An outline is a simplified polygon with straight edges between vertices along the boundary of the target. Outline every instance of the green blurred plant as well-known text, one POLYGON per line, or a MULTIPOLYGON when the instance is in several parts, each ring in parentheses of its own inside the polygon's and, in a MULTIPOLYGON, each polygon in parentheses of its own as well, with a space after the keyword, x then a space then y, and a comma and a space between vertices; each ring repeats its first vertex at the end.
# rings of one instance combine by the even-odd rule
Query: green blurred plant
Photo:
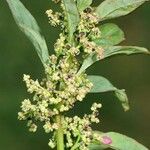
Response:
POLYGON ((21 108, 21 112, 18 113, 19 120, 27 120, 27 126, 29 127, 29 131, 36 132, 37 128, 37 122, 42 122, 45 132, 48 133, 53 132, 48 145, 52 148, 57 147, 58 150, 70 149, 71 150, 88 150, 86 149, 95 150, 100 150, 110 148, 118 150, 147 150, 147 148, 129 137, 113 132, 104 133, 101 131, 93 131, 91 127, 91 123, 99 123, 98 114, 98 109, 101 108, 101 104, 94 103, 91 108, 91 114, 85 114, 82 118, 78 116, 71 117, 67 116, 67 112, 72 109, 77 101, 81 102, 88 93, 96 93, 113 91, 121 103, 125 111, 129 109, 128 99, 124 89, 122 90, 118 89, 114 86, 105 78, 101 76, 89 75, 86 74, 86 69, 96 62, 111 56, 122 54, 134 54, 141 53, 150 54, 148 50, 144 48, 135 46, 116 46, 125 39, 123 31, 116 24, 110 23, 102 24, 102 21, 126 15, 128 14, 144 3, 147 0, 105 0, 97 7, 91 7, 92 0, 53 0, 54 2, 59 4, 62 11, 62 13, 58 12, 53 12, 51 9, 46 11, 49 18, 49 21, 52 26, 61 26, 62 32, 59 36, 59 38, 54 45, 55 54, 49 56, 49 54, 45 39, 42 35, 36 21, 30 13, 19 0, 7 0, 8 3, 16 22, 19 27, 32 42, 40 58, 45 70, 45 77, 41 82, 32 80, 29 75, 24 75, 24 79, 29 93, 33 94, 33 100, 25 99, 22 103, 21 108))

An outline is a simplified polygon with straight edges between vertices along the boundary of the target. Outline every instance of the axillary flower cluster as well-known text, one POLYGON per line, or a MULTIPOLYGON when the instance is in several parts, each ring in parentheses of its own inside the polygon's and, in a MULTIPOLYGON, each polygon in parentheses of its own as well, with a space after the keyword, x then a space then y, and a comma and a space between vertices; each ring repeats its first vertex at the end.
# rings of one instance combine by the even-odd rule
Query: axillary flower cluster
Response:
MULTIPOLYGON (((29 75, 24 75, 23 79, 25 82, 29 93, 33 94, 33 100, 25 99, 22 103, 21 108, 21 112, 18 113, 19 120, 27 120, 27 126, 29 127, 29 131, 36 132, 37 128, 37 122, 43 122, 43 127, 46 133, 54 133, 49 142, 49 146, 54 149, 56 145, 56 133, 60 126, 62 127, 65 144, 65 149, 75 149, 84 150, 88 149, 88 145, 94 140, 100 139, 99 141, 103 142, 103 139, 96 134, 92 132, 91 123, 99 123, 98 114, 98 109, 101 108, 101 104, 94 103, 91 108, 91 114, 86 114, 81 117, 78 116, 70 117, 67 116, 67 111, 73 108, 77 101, 83 101, 83 100, 92 87, 92 83, 88 79, 86 73, 77 74, 83 60, 89 53, 93 52, 97 52, 99 57, 102 58, 103 56, 103 49, 95 44, 92 40, 100 37, 100 30, 96 26, 98 23, 98 19, 96 15, 91 7, 80 13, 80 21, 74 34, 73 39, 73 43, 68 42, 68 38, 67 23, 65 13, 61 13, 58 12, 54 13, 51 9, 46 11, 47 15, 48 15, 50 24, 53 26, 61 25, 62 32, 59 37, 54 46, 55 54, 49 57, 50 63, 45 66, 45 78, 41 82, 32 80, 29 75), (57 118, 61 116, 61 122, 58 122, 57 118)), ((63 2, 54 0, 58 3, 61 3, 61 8, 64 12, 64 7, 63 2)))

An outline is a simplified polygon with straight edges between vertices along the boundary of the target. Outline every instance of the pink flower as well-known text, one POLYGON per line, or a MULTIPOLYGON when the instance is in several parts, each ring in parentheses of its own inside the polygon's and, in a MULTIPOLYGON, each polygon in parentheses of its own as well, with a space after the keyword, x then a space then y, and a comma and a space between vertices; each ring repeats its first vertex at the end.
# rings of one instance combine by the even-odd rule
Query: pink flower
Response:
POLYGON ((112 139, 107 136, 103 136, 102 138, 102 142, 103 144, 107 144, 107 145, 112 143, 112 139))

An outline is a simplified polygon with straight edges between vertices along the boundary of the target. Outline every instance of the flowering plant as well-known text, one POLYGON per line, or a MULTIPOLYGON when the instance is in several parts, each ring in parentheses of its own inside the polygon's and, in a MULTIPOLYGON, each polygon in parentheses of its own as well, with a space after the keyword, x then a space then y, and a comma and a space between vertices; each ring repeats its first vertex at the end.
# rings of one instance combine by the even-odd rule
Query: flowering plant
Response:
POLYGON ((32 80, 29 75, 24 75, 23 78, 27 87, 27 91, 33 95, 33 100, 25 99, 22 103, 21 110, 18 114, 18 120, 26 120, 29 131, 36 132, 38 122, 42 122, 44 131, 47 133, 52 133, 52 137, 50 139, 48 144, 52 149, 57 147, 57 150, 62 150, 66 149, 75 150, 100 150, 110 148, 118 150, 148 150, 147 148, 129 137, 113 132, 104 133, 101 131, 93 131, 91 127, 91 123, 99 123, 98 110, 102 107, 101 103, 93 103, 90 114, 84 114, 83 117, 76 116, 72 117, 68 116, 67 112, 74 107, 77 102, 82 102, 88 93, 96 93, 113 91, 114 93, 120 101, 125 111, 129 109, 128 99, 125 90, 118 89, 114 86, 105 78, 101 76, 89 75, 86 74, 86 69, 96 62, 111 56, 122 54, 132 54, 141 53, 150 54, 148 50, 142 47, 132 46, 118 46, 118 44, 124 40, 124 33, 117 25, 110 23, 102 24, 102 21, 109 19, 127 15, 145 2, 147 0, 105 0, 97 7, 93 7, 92 0, 52 0, 61 8, 61 12, 55 12, 51 9, 47 10, 46 13, 49 19, 50 24, 55 27, 60 26, 62 31, 59 36, 59 37, 54 45, 55 54, 49 55, 48 49, 44 38, 41 34, 39 27, 36 21, 30 13, 19 0, 7 0, 9 6, 16 22, 19 27, 31 41, 35 47, 36 51, 42 62, 45 72, 45 76, 42 81, 32 80))

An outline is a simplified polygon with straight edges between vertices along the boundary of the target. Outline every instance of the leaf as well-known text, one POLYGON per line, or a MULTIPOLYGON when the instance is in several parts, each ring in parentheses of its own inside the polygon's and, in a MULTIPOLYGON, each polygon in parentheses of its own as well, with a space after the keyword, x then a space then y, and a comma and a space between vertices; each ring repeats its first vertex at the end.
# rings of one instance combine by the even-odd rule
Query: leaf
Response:
POLYGON ((93 144, 90 144, 88 148, 90 149, 88 150, 102 150, 108 148, 108 146, 105 146, 98 144, 91 143, 93 144))
POLYGON ((115 92, 116 97, 118 98, 121 103, 123 108, 124 108, 125 111, 128 111, 129 109, 129 105, 128 98, 124 89, 122 90, 118 89, 114 86, 105 78, 101 76, 92 75, 88 75, 88 79, 92 82, 93 86, 90 92, 91 93, 96 93, 107 92, 111 92, 109 91, 115 92))
POLYGON ((150 54, 150 53, 146 48, 134 46, 115 46, 107 48, 104 52, 104 56, 105 58, 108 57, 119 54, 124 54, 128 55, 141 53, 146 54, 150 54))
POLYGON ((65 11, 67 18, 67 23, 68 21, 67 27, 69 36, 68 39, 71 44, 73 41, 72 42, 73 38, 73 34, 76 30, 76 28, 79 22, 79 15, 78 10, 76 4, 74 0, 63 0, 64 5, 65 7, 65 11))
MULTIPOLYGON (((146 54, 150 54, 150 53, 146 48, 133 46, 111 46, 107 48, 106 47, 104 51, 104 55, 103 59, 107 58, 108 57, 120 54, 124 54, 128 55, 141 53, 146 54)), ((96 53, 94 52, 92 53, 85 58, 81 67, 78 72, 78 74, 82 73, 83 72, 89 67, 97 61, 99 61, 100 60, 96 53)))
POLYGON ((95 62, 99 60, 98 55, 97 57, 96 53, 91 53, 90 55, 86 57, 80 69, 77 74, 81 74, 83 72, 95 62))
POLYGON ((101 37, 98 39, 94 40, 95 43, 100 46, 111 46, 119 44, 121 42, 125 39, 124 34, 124 32, 116 25, 112 23, 105 23, 107 24, 102 25, 99 27, 101 32, 101 37))
POLYGON ((148 0, 106 0, 102 2, 96 9, 96 13, 98 16, 100 20, 100 21, 104 20, 118 17, 126 15, 132 12, 133 11, 145 2, 148 0))
POLYGON ((39 27, 36 21, 32 15, 30 13, 19 0, 7 0, 7 2, 10 8, 14 18, 16 22, 19 27, 25 34, 30 40, 33 44, 43 64, 43 65, 49 62, 49 55, 48 50, 44 37, 41 35, 39 27))
POLYGON ((101 76, 92 75, 88 75, 88 79, 93 83, 93 86, 90 92, 91 93, 97 93, 102 92, 115 91, 118 89, 112 85, 107 79, 101 76))
POLYGON ((92 0, 77 0, 77 6, 79 11, 81 12, 85 10, 87 8, 92 4, 92 0))
POLYGON ((130 109, 129 104, 128 98, 126 93, 124 89, 120 90, 118 88, 115 92, 116 96, 119 100, 121 102, 122 106, 124 109, 124 111, 128 111, 130 109))
MULTIPOLYGON (((112 140, 112 143, 110 144, 105 145, 109 147, 108 148, 114 149, 117 150, 148 150, 148 148, 147 148, 141 144, 139 143, 135 140, 131 138, 126 136, 119 133, 113 132, 107 132, 109 133, 100 134, 101 137, 107 136, 108 137, 112 140)), ((89 149, 92 150, 101 150, 101 145, 99 145, 100 147, 98 148, 98 144, 95 144, 95 148, 97 149, 94 149, 94 144, 92 144, 93 149, 89 149)))

